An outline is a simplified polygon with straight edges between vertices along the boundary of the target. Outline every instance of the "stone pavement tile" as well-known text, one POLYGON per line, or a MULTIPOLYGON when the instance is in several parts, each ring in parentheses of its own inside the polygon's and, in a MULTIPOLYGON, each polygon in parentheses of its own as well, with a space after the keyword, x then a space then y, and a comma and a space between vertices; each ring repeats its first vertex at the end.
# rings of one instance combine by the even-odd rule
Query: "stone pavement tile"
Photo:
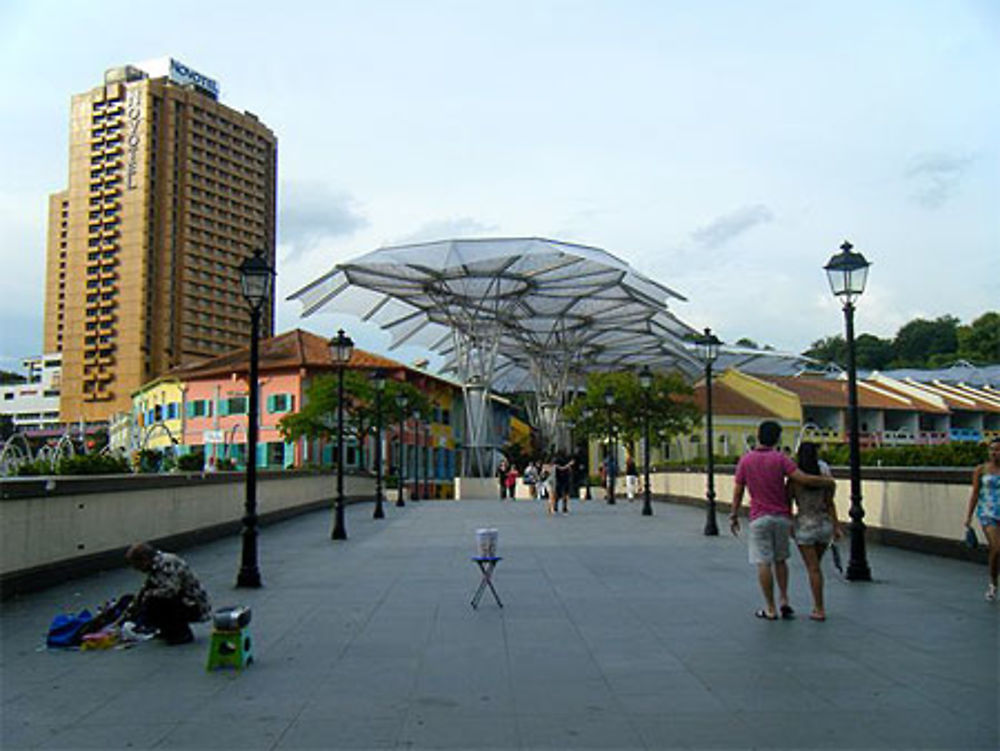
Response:
POLYGON ((884 726, 884 719, 878 712, 854 712, 839 714, 812 712, 799 708, 792 700, 783 711, 745 712, 740 715, 749 729, 747 737, 755 748, 780 749, 873 749, 894 748, 892 744, 879 734, 878 730, 884 726))
POLYGON ((876 729, 876 734, 897 749, 997 749, 1000 745, 1000 736, 997 731, 995 708, 992 718, 958 720, 947 710, 934 711, 918 710, 887 710, 879 714, 880 722, 876 729))
POLYGON ((576 713, 587 715, 596 711, 602 712, 616 705, 615 697, 605 680, 572 681, 554 680, 540 681, 518 682, 514 698, 519 716, 523 717, 532 713, 551 714, 561 714, 576 713))
POLYGON ((678 713, 721 712, 728 711, 718 696, 705 687, 698 685, 686 684, 662 688, 655 691, 642 692, 616 691, 619 704, 631 715, 657 715, 663 713, 678 713))
POLYGON ((173 723, 161 723, 142 720, 130 723, 122 722, 111 724, 79 723, 55 733, 43 742, 33 746, 6 745, 6 739, 2 747, 12 749, 29 747, 41 749, 54 749, 71 751, 77 749, 107 749, 146 748, 160 747, 163 742, 176 727, 173 723))
POLYGON ((661 714, 633 716, 631 721, 645 748, 652 749, 749 749, 754 745, 750 739, 750 729, 740 715, 728 712, 675 712, 666 708, 661 714))
POLYGON ((181 749, 185 751, 196 749, 243 749, 250 751, 261 749, 272 749, 289 726, 288 719, 261 718, 248 714, 241 717, 227 716, 180 723, 155 745, 156 749, 181 749))
POLYGON ((1000 699, 1000 665, 998 661, 997 669, 991 684, 978 686, 960 682, 954 674, 946 677, 924 675, 912 676, 907 679, 907 685, 939 705, 947 708, 959 714, 974 718, 991 717, 996 718, 1000 699))
POLYGON ((577 711, 565 714, 558 713, 546 714, 544 710, 528 715, 520 714, 518 718, 518 729, 522 749, 585 749, 592 748, 625 750, 646 748, 640 732, 628 718, 619 714, 604 711, 599 708, 589 708, 585 711, 577 711))
POLYGON ((491 712, 485 712, 476 716, 458 715, 446 709, 415 707, 407 717, 399 736, 397 746, 403 748, 412 747, 426 749, 511 749, 519 747, 518 724, 514 716, 491 712))
POLYGON ((397 742, 405 717, 405 712, 387 717, 353 713, 333 718, 302 718, 291 724, 271 748, 284 750, 293 749, 353 749, 360 751, 397 748, 397 742))

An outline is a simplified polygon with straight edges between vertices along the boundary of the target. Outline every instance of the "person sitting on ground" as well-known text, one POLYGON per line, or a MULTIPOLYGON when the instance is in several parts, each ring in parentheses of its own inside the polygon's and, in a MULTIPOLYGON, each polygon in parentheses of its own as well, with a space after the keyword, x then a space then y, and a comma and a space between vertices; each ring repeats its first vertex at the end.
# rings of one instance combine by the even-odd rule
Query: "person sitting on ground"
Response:
POLYGON ((207 593, 186 562, 177 555, 160 551, 147 543, 137 543, 128 548, 125 556, 129 565, 147 575, 143 585, 119 620, 135 622, 139 628, 147 631, 158 630, 158 635, 169 645, 185 644, 195 639, 188 623, 208 621, 211 616, 211 609, 207 593))

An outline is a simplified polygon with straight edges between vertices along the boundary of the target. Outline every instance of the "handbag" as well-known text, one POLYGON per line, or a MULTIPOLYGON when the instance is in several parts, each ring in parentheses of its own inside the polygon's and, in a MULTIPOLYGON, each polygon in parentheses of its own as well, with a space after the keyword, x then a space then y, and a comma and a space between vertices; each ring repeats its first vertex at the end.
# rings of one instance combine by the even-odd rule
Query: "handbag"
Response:
POLYGON ((843 574, 843 568, 841 554, 837 545, 832 540, 829 546, 832 557, 833 564, 839 573, 843 574))
POLYGON ((970 526, 965 528, 964 543, 969 549, 974 550, 978 547, 978 538, 973 528, 970 526))

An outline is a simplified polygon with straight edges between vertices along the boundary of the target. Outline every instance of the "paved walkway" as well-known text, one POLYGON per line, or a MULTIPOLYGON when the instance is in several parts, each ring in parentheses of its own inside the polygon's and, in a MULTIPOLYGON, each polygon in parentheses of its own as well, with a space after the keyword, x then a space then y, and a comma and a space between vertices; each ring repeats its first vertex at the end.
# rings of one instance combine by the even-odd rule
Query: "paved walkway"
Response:
MULTIPOLYGON (((760 600, 743 541, 727 536, 704 538, 700 510, 657 503, 654 518, 641 517, 639 504, 578 503, 568 517, 548 518, 540 503, 490 501, 413 503, 374 522, 369 504, 347 508, 348 542, 329 541, 329 513, 310 514, 262 530, 260 545, 264 589, 233 590, 240 542, 235 538, 183 551, 220 606, 238 603, 252 605, 257 662, 246 671, 206 673, 207 625, 196 626, 197 642, 173 649, 153 641, 122 652, 58 652, 39 649, 48 622, 60 608, 80 608, 136 587, 140 575, 127 569, 84 579, 2 604, 2 748, 93 748, 278 749, 305 748, 600 748, 627 749, 695 748, 998 748, 998 607, 982 601, 986 570, 978 565, 874 546, 868 551, 876 583, 851 585, 833 575, 828 578, 829 621, 764 622, 751 617, 760 600), (495 582, 506 607, 499 610, 488 595, 476 612, 468 604, 479 578, 473 563, 476 528, 498 527, 501 562, 495 582)), ((808 613, 805 574, 797 558, 792 568, 793 605, 808 613)))

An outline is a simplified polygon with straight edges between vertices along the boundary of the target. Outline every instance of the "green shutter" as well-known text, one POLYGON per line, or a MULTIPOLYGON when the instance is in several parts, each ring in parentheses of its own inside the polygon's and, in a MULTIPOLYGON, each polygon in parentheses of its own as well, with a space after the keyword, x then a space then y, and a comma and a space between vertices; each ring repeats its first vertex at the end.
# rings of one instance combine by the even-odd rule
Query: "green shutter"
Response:
POLYGON ((273 413, 276 411, 275 404, 275 395, 268 395, 266 401, 266 407, 268 413, 273 413))
POLYGON ((229 399, 221 399, 219 402, 219 416, 229 416, 229 399))
POLYGON ((186 417, 190 418, 194 417, 194 406, 193 402, 185 402, 184 406, 185 410, 186 417))

